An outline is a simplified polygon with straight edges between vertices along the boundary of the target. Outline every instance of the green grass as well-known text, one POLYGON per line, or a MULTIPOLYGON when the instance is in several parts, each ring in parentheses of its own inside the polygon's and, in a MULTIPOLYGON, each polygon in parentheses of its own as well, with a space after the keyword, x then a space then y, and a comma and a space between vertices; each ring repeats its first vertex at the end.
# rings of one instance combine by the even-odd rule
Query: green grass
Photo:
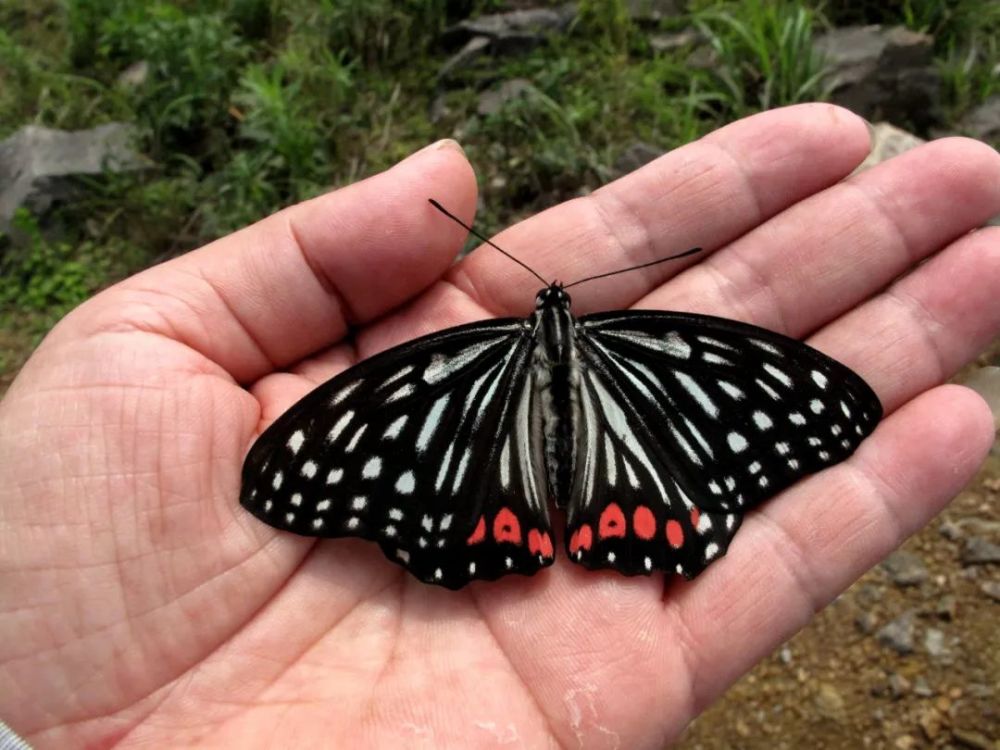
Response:
MULTIPOLYGON (((217 237, 291 203, 384 169, 416 148, 448 134, 461 140, 478 171, 485 210, 481 219, 484 232, 598 186, 612 177, 615 158, 635 140, 671 149, 737 117, 775 106, 824 96, 821 61, 811 54, 811 39, 828 24, 855 21, 900 23, 936 34, 937 54, 947 89, 946 117, 955 118, 996 91, 1000 10, 983 2, 911 0, 866 5, 837 1, 692 0, 689 17, 664 21, 660 32, 696 25, 709 41, 718 63, 712 72, 688 65, 689 48, 655 54, 648 33, 628 18, 623 0, 580 0, 578 19, 566 34, 524 54, 478 60, 442 83, 436 73, 454 49, 445 46, 440 32, 465 17, 501 9, 498 0, 6 0, 0 7, 0 138, 29 123, 72 129, 121 119, 135 124, 153 169, 90 181, 79 198, 47 218, 45 233, 23 216, 18 241, 0 238, 6 280, 0 284, 0 340, 33 341, 69 308, 119 276, 217 237), (476 112, 479 93, 514 77, 531 81, 526 92, 487 116, 476 112), (121 73, 140 60, 147 64, 147 80, 136 86, 120 80, 121 73)), ((0 370, 15 368, 19 357, 6 355, 0 370)))

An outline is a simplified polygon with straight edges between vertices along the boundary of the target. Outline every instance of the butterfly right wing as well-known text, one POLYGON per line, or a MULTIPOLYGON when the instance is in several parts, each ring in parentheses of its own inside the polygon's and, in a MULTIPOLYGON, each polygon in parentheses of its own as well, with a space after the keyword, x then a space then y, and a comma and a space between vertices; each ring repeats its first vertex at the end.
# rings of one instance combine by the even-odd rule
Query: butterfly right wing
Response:
POLYGON ((494 579, 511 572, 530 574, 553 561, 540 433, 532 422, 534 391, 530 380, 534 338, 526 320, 504 319, 459 326, 412 341, 363 361, 315 389, 272 424, 251 448, 244 465, 241 503, 259 519, 275 527, 304 535, 327 537, 358 536, 378 542, 386 556, 426 582, 457 589, 472 579, 494 579))

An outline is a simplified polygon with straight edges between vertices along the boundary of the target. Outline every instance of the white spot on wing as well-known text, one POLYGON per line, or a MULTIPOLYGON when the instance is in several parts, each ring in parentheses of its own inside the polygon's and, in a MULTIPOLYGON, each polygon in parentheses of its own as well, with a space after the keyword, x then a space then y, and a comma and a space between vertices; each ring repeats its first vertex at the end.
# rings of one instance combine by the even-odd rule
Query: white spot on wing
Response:
POLYGON ((331 499, 325 499, 316 504, 316 509, 319 513, 325 511, 331 507, 332 503, 331 499))
POLYGON ((727 436, 727 441, 732 451, 736 453, 739 453, 746 449, 748 445, 747 441, 743 435, 735 431, 731 431, 727 436))
POLYGON ((466 448, 458 464, 452 486, 452 494, 456 494, 461 486, 467 468, 471 453, 470 449, 466 448))
POLYGON ((412 471, 406 471, 398 478, 395 484, 395 489, 398 493, 408 495, 414 491, 415 485, 415 477, 412 471))
POLYGON ((316 475, 318 467, 316 463, 310 460, 305 462, 301 468, 301 474, 305 477, 311 479, 316 475))
POLYGON ((274 490, 278 490, 281 488, 283 480, 283 475, 281 471, 277 471, 274 475, 272 481, 272 486, 274 490))
POLYGON ((702 358, 705 362, 711 364, 732 366, 733 364, 731 361, 715 353, 707 351, 703 353, 702 358))
POLYGON ((300 429, 295 431, 288 440, 287 447, 291 450, 293 454, 297 454, 305 441, 305 436, 304 431, 300 429))
POLYGON ((810 374, 813 380, 819 388, 825 389, 828 383, 828 379, 824 374, 817 370, 813 370, 810 374))
POLYGON ((677 370, 673 370, 675 377, 682 386, 707 414, 712 417, 717 417, 719 413, 719 409, 708 395, 694 379, 686 373, 677 370))
POLYGON ((504 489, 508 489, 510 485, 510 441, 509 437, 504 443, 500 456, 500 475, 501 485, 504 489))
POLYGON ((376 478, 380 475, 382 467, 382 461, 380 457, 375 456, 370 458, 365 464, 362 470, 362 477, 365 479, 372 479, 376 478))
POLYGON ((706 545, 705 550, 705 560, 707 561, 712 559, 718 555, 719 551, 719 545, 713 542, 706 545))
POLYGON ((428 412, 417 438, 416 445, 417 450, 422 453, 425 452, 435 432, 440 425, 442 417, 451 395, 447 393, 437 399, 428 412))
POLYGON ((764 363, 763 369, 786 387, 791 387, 792 383, 792 380, 789 375, 782 370, 769 363, 764 363))
POLYGON ((388 404, 397 401, 410 395, 416 390, 413 384, 405 384, 396 390, 387 397, 386 398, 384 403, 388 404))
POLYGON ((301 505, 303 499, 301 493, 295 493, 290 497, 290 502, 292 505, 297 507, 301 505))
POLYGON ((769 395, 772 399, 777 400, 781 400, 780 394, 772 387, 768 383, 758 378, 755 381, 757 385, 769 395))
POLYGON ((396 557, 404 563, 408 563, 410 560, 410 556, 409 552, 401 548, 396 550, 396 557))
POLYGON ((351 506, 351 510, 359 511, 365 509, 367 502, 367 498, 364 496, 356 496, 352 499, 351 506))
POLYGON ((815 414, 819 414, 824 411, 825 407, 822 401, 818 399, 814 399, 810 401, 810 407, 811 411, 815 414))
POLYGON ((317 529, 321 528, 324 522, 322 518, 315 518, 312 523, 313 529, 317 529))
POLYGON ((349 443, 345 448, 345 452, 352 452, 356 447, 366 429, 367 424, 362 424, 353 435, 349 443))
POLYGON ((739 400, 743 398, 744 394, 742 390, 728 381, 719 380, 718 383, 719 387, 728 395, 735 400, 739 400))
POLYGON ((800 426, 805 425, 806 421, 805 417, 801 413, 797 412, 792 412, 789 416, 790 423, 800 426))
POLYGON ((335 484, 339 482, 343 476, 343 468, 334 468, 328 473, 326 481, 327 484, 335 484))
POLYGON ((399 521, 403 519, 404 515, 401 509, 395 508, 390 508, 388 514, 389 518, 395 521, 399 521))
POLYGON ((343 432, 354 417, 354 411, 350 410, 342 415, 333 426, 327 436, 327 441, 331 443, 335 442, 343 432))
POLYGON ((771 419, 765 412, 758 410, 753 413, 753 419, 759 430, 766 430, 773 426, 773 423, 771 419))
POLYGON ((360 385, 361 381, 356 381, 341 389, 335 394, 330 402, 334 405, 341 403, 345 399, 360 385))
POLYGON ((398 437, 406 423, 408 419, 408 415, 403 415, 394 420, 387 428, 383 435, 383 439, 394 439, 398 437))

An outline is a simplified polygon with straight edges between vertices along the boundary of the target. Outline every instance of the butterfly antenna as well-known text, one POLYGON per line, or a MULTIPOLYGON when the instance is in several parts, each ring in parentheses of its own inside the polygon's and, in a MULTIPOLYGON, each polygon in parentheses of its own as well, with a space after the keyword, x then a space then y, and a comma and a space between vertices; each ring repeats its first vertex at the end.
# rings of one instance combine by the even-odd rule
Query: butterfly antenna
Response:
POLYGON ((546 286, 551 285, 544 278, 528 265, 503 249, 443 207, 439 202, 432 198, 428 198, 429 202, 438 210, 446 216, 464 228, 475 237, 489 245, 531 273, 546 286))
POLYGON ((583 278, 563 286, 563 290, 590 281, 645 268, 659 264, 664 262, 681 258, 701 252, 703 248, 695 247, 684 252, 645 263, 583 278))

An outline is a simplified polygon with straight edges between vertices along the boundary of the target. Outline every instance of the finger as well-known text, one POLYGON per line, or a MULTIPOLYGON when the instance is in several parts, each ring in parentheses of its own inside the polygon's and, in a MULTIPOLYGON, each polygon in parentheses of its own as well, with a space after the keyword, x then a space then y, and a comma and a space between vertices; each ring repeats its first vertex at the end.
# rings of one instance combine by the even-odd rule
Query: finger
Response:
POLYGON ((857 371, 874 387, 887 412, 891 411, 917 394, 946 380, 987 347, 1000 333, 1000 308, 995 301, 1000 295, 1000 228, 989 227, 966 235, 879 295, 820 331, 809 340, 810 344, 834 356, 857 371))
POLYGON ((973 139, 953 138, 929 143, 857 175, 795 205, 708 258, 638 302, 638 306, 709 313, 733 317, 799 338, 865 299, 952 240, 977 227, 1000 212, 1000 153, 973 139))
MULTIPOLYGON (((666 155, 588 196, 556 206, 501 233, 495 241, 536 269, 542 276, 566 281, 667 256, 699 245, 709 251, 728 243, 790 205, 846 176, 868 154, 870 143, 865 121, 844 109, 823 103, 774 110, 741 120, 666 155)), ((524 270, 485 247, 455 268, 448 278, 493 314, 525 313, 534 299, 524 290, 538 284, 524 270)), ((626 306, 683 267, 684 262, 664 264, 583 287, 576 301, 577 312, 626 306)))
POLYGON ((435 195, 462 216, 472 217, 477 191, 471 167, 454 141, 442 141, 421 151, 387 171, 353 185, 291 207, 205 247, 133 277, 94 299, 75 316, 76 330, 138 329, 157 332, 190 346, 229 371, 239 381, 250 381, 341 339, 349 324, 367 322, 404 302, 436 280, 449 267, 464 238, 464 231, 452 223, 442 223, 426 201, 435 195))
POLYGON ((679 632, 693 681, 692 716, 698 713, 735 679, 809 621, 812 615, 940 511, 971 477, 992 445, 993 424, 987 407, 975 393, 957 386, 944 386, 923 395, 888 418, 849 461, 811 477, 749 515, 725 558, 693 582, 679 585, 668 602, 667 622, 679 632))

